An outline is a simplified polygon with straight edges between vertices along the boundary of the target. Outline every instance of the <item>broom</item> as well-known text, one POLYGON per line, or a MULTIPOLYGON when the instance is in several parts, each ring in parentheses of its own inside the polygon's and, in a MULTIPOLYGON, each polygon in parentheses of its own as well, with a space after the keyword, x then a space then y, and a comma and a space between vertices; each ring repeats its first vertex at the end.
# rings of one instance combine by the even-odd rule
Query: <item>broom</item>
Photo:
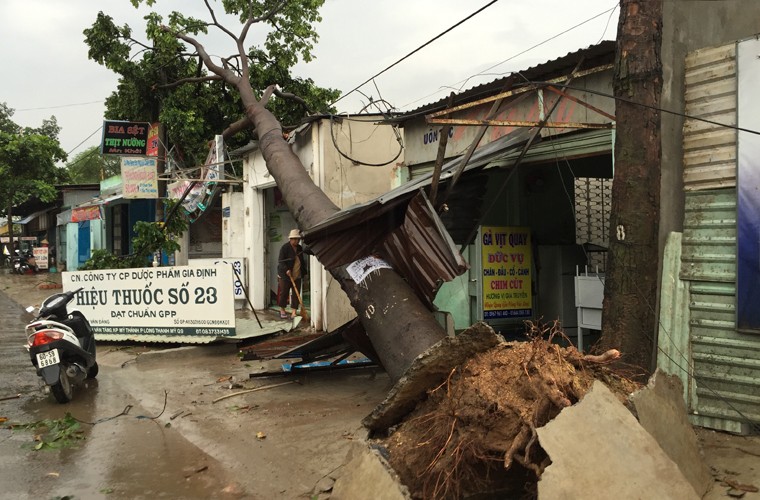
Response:
POLYGON ((300 306, 300 314, 304 321, 308 321, 309 319, 308 314, 305 308, 299 292, 295 282, 293 278, 289 275, 290 280, 293 286, 293 290, 297 296, 300 306))

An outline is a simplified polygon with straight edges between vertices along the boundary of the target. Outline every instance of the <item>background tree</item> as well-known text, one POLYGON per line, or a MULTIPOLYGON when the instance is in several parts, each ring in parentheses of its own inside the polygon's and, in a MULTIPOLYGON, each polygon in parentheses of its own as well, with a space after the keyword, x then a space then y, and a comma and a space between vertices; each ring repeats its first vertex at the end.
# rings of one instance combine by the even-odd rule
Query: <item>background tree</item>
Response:
MULTIPOLYGON (((223 5, 227 12, 239 16, 243 26, 237 34, 219 23, 209 0, 204 0, 211 19, 208 23, 187 19, 175 12, 169 16, 170 24, 158 26, 156 16, 149 16, 149 36, 168 44, 166 37, 173 37, 182 44, 174 50, 173 57, 181 57, 191 51, 191 58, 200 62, 192 76, 171 83, 158 79, 154 82, 167 88, 186 83, 197 89, 200 82, 222 84, 234 102, 238 102, 242 117, 231 125, 228 131, 247 125, 259 140, 259 147, 268 169, 282 192, 284 201, 301 229, 313 227, 339 210, 313 182, 306 170, 283 137, 283 126, 267 107, 280 82, 271 80, 266 88, 251 86, 262 81, 262 66, 258 50, 244 48, 246 37, 254 25, 267 33, 261 50, 266 50, 272 60, 289 69, 299 58, 309 61, 313 44, 317 37, 312 25, 319 20, 318 9, 324 0, 224 0, 223 5), (207 27, 213 27, 230 37, 234 51, 229 57, 212 57, 195 36, 206 32, 207 27)), ((347 295, 387 372, 394 381, 400 378, 418 354, 445 337, 445 332, 403 278, 391 269, 379 269, 371 278, 357 285, 343 268, 329 269, 347 295)), ((125 26, 116 33, 103 33, 96 38, 106 40, 115 34, 123 38, 131 32, 125 26)), ((117 48, 123 61, 129 55, 129 46, 125 43, 117 48)), ((145 0, 148 5, 154 4, 153 0, 145 0)), ((88 39, 97 33, 89 32, 88 39)))
MULTIPOLYGON (((111 17, 101 11, 91 28, 84 30, 85 42, 89 47, 89 57, 120 75, 118 87, 106 101, 106 119, 157 122, 164 124, 169 144, 177 147, 187 166, 198 165, 206 158, 208 141, 239 117, 241 106, 240 97, 234 88, 220 78, 207 79, 203 73, 203 63, 197 54, 187 52, 185 44, 163 29, 164 18, 154 12, 146 16, 146 42, 138 40, 128 25, 117 26, 111 17)), ((249 74, 253 88, 263 88, 276 83, 282 92, 300 96, 300 100, 284 99, 273 100, 271 109, 282 122, 289 125, 297 125, 310 109, 323 111, 329 109, 327 104, 338 97, 339 91, 317 87, 312 80, 294 77, 289 69, 301 59, 311 61, 312 40, 317 38, 310 24, 320 20, 317 10, 324 0, 291 2, 264 45, 248 49, 247 57, 253 69, 249 74)), ((207 33, 208 23, 174 11, 165 22, 172 31, 194 36, 207 33)), ((240 129, 225 139, 230 147, 242 146, 253 138, 249 127, 240 129)), ((240 9, 245 2, 227 2, 234 8, 240 9)))
POLYGON ((615 173, 612 190, 609 257, 603 304, 602 339, 603 349, 618 348, 624 355, 624 361, 641 368, 647 373, 651 370, 655 345, 657 280, 658 272, 658 233, 660 210, 661 147, 659 110, 662 84, 662 65, 660 55, 662 35, 662 0, 622 0, 619 20, 614 88, 614 94, 627 100, 616 100, 615 173), (646 106, 631 103, 631 99, 646 106))
POLYGON ((13 110, 3 102, 0 106, 0 202, 8 220, 11 249, 13 245, 13 207, 33 197, 38 198, 43 201, 50 201, 56 198, 55 185, 68 181, 68 171, 56 166, 56 162, 66 160, 66 153, 61 149, 58 139, 59 127, 54 116, 44 121, 39 128, 22 128, 12 120, 13 110))
POLYGON ((99 146, 92 146, 74 156, 74 158, 65 165, 69 173, 71 182, 76 184, 97 183, 106 178, 120 174, 120 161, 119 157, 108 155, 101 155, 99 151, 99 146))

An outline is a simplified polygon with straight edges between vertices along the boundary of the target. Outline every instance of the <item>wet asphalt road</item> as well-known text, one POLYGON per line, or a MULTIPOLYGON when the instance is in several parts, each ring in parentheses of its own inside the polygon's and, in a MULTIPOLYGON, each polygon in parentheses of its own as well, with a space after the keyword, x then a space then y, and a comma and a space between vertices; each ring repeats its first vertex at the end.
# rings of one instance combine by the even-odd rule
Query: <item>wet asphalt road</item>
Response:
POLYGON ((43 391, 25 348, 24 326, 32 316, 0 291, 0 398, 21 396, 0 402, 0 420, 7 419, 0 431, 0 499, 53 499, 67 496, 74 499, 239 498, 244 496, 238 492, 226 493, 224 489, 229 483, 220 464, 187 441, 175 430, 151 419, 113 377, 115 369, 102 366, 97 380, 75 389, 74 401, 66 405, 59 405, 43 391), (35 433, 8 424, 27 424, 46 419, 61 419, 68 413, 82 422, 83 438, 70 447, 34 451, 35 433), (128 405, 132 405, 127 415, 117 417, 128 405))

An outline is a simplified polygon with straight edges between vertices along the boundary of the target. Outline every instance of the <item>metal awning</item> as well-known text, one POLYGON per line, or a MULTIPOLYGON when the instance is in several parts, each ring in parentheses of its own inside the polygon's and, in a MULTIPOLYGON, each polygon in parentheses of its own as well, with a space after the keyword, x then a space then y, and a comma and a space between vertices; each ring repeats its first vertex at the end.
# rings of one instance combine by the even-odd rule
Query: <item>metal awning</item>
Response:
POLYGON ((123 198, 123 193, 119 193, 117 194, 113 194, 109 196, 104 198, 100 197, 96 197, 84 203, 73 208, 84 208, 94 206, 107 205, 115 201, 119 200, 123 198))
POLYGON ((51 211, 56 209, 56 207, 49 207, 49 208, 35 212, 22 218, 14 222, 14 224, 18 224, 23 225, 27 224, 39 217, 51 211))

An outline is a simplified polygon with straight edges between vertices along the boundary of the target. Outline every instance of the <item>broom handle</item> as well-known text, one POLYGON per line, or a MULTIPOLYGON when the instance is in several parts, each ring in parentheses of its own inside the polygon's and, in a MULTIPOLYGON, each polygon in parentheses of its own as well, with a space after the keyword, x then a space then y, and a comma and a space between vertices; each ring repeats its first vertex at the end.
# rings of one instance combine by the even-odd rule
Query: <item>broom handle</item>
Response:
POLYGON ((300 305, 303 311, 303 303, 300 294, 293 278, 290 274, 288 276, 293 286, 293 289, 298 299, 300 305))

